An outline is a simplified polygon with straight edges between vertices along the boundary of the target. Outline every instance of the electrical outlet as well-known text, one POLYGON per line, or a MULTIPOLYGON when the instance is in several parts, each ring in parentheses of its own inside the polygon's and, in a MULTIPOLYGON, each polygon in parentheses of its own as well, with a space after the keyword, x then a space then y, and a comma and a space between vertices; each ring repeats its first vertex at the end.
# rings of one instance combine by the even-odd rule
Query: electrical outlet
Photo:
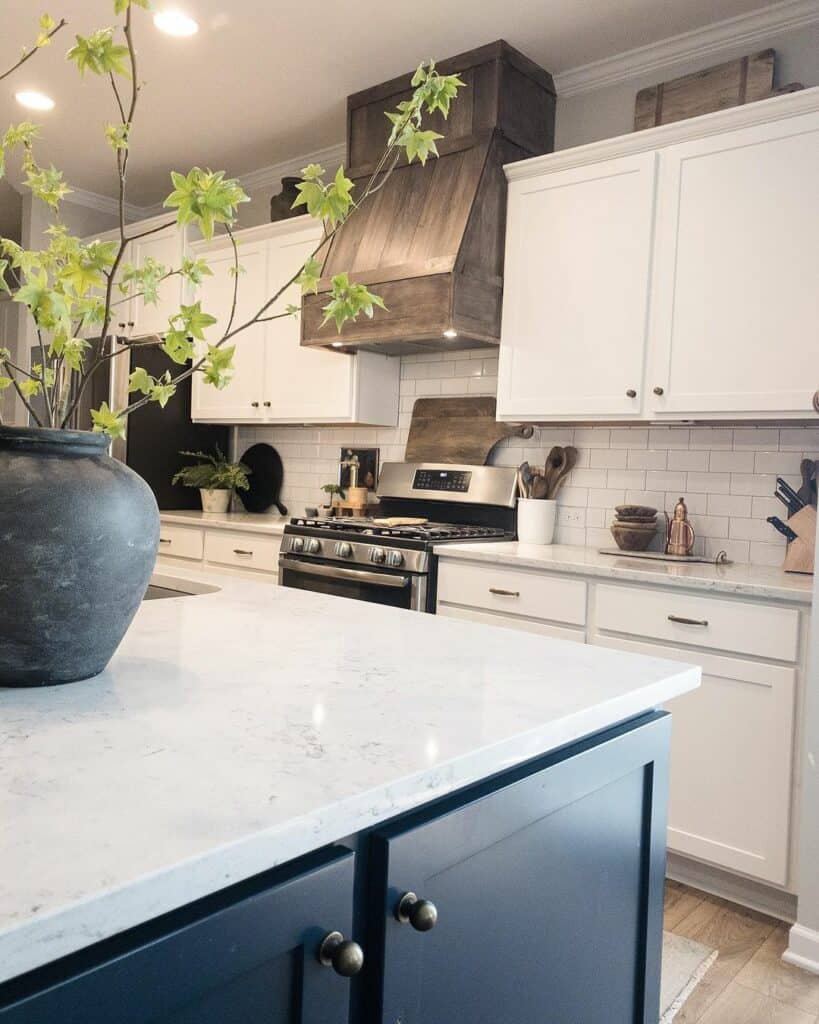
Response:
POLYGON ((568 526, 575 525, 582 526, 584 523, 584 510, 577 508, 567 508, 563 510, 563 514, 561 517, 562 524, 568 526))

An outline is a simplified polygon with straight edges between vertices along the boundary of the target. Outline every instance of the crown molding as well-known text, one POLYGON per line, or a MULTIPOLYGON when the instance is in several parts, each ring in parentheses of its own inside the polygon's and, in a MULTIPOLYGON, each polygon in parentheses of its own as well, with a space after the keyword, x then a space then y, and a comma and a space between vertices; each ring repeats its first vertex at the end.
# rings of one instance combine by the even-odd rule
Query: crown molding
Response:
POLYGON ((690 60, 694 60, 721 52, 734 45, 750 46, 768 41, 773 34, 800 28, 819 21, 819 0, 782 0, 769 6, 697 29, 555 74, 554 79, 558 98, 564 98, 620 83, 643 75, 660 71, 690 60))
POLYGON ((520 181, 574 168, 646 152, 728 131, 774 122, 783 122, 789 118, 819 112, 819 86, 739 106, 562 150, 505 165, 504 169, 508 182, 520 181))
MULTIPOLYGON (((119 215, 119 205, 117 199, 80 188, 71 186, 71 190, 63 201, 115 217, 119 215)), ((130 221, 143 219, 151 215, 152 207, 143 207, 126 202, 125 207, 126 220, 130 221)))
POLYGON ((344 162, 346 157, 346 144, 342 142, 301 156, 260 168, 245 174, 237 176, 245 189, 251 192, 270 187, 280 188, 282 178, 289 176, 300 176, 300 170, 310 163, 333 166, 344 162))

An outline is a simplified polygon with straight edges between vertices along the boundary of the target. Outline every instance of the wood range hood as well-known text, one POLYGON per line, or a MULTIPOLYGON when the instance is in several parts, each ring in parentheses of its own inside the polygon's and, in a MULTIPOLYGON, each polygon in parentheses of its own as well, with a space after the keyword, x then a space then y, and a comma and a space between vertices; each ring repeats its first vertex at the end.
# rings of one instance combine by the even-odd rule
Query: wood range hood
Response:
MULTIPOLYGON (((367 350, 390 354, 448 350, 498 344, 500 336, 506 201, 505 163, 553 151, 555 94, 551 75, 506 43, 498 41, 438 63, 441 73, 458 73, 465 83, 445 121, 438 112, 423 124, 446 136, 438 142, 439 158, 409 165, 402 159, 387 184, 372 196, 329 247, 318 295, 304 296, 301 315, 302 345, 328 347, 341 342, 346 351, 367 350), (332 275, 344 271, 382 297, 388 310, 376 310, 373 318, 347 324, 339 336, 332 324, 320 327, 332 275)), ((410 95, 409 74, 348 97, 347 172, 361 195, 384 148, 390 124, 384 114, 410 95)))

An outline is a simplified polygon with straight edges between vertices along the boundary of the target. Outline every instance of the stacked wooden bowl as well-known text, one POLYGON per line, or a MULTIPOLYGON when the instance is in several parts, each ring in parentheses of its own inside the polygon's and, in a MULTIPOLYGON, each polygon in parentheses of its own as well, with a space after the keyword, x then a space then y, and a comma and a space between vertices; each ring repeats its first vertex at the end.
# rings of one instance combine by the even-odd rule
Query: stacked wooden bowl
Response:
POLYGON ((657 533, 657 509, 648 506, 634 505, 617 505, 615 509, 615 520, 610 528, 612 534, 618 547, 624 551, 646 551, 657 533))

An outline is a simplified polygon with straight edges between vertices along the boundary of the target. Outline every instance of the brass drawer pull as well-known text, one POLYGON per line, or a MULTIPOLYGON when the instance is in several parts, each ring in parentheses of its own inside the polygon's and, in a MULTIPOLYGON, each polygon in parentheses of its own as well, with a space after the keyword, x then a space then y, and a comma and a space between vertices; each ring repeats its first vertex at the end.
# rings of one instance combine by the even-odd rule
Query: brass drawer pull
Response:
POLYGON ((169 539, 163 538, 160 537, 159 542, 161 544, 170 544, 173 542, 169 539))
POLYGON ((708 620, 700 620, 684 617, 672 615, 671 614, 667 616, 668 620, 675 623, 707 627, 708 625, 708 620))
POLYGON ((233 553, 238 555, 249 556, 253 556, 253 550, 237 549, 233 549, 233 553))
POLYGON ((499 596, 515 597, 516 598, 520 596, 520 591, 512 591, 498 588, 490 587, 489 590, 490 593, 499 596))

